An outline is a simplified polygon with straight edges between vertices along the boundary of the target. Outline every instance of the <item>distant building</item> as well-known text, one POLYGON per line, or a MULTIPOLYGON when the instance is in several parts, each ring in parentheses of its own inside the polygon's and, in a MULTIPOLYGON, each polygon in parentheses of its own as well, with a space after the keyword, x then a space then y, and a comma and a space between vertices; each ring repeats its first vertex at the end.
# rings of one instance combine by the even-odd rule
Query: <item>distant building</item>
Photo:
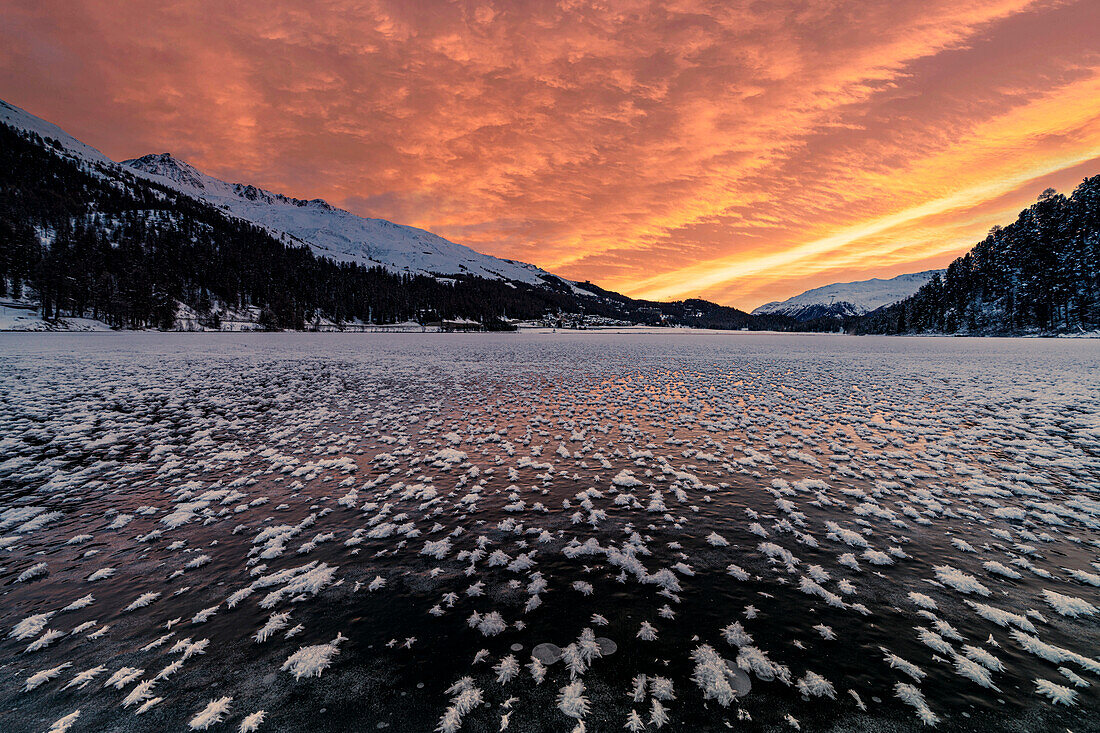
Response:
POLYGON ((422 324, 412 320, 403 322, 388 324, 372 324, 369 329, 374 332, 424 332, 428 330, 428 324, 422 324))
POLYGON ((437 326, 442 332, 475 332, 487 330, 481 322, 469 319, 459 318, 457 319, 445 319, 435 323, 426 324, 432 326, 437 326))

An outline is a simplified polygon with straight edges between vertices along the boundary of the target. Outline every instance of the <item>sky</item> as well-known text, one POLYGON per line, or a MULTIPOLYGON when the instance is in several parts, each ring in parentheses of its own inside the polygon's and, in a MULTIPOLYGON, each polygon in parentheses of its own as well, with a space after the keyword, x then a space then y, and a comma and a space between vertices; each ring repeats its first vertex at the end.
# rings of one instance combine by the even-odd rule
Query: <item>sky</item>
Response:
POLYGON ((1086 176, 1100 174, 1100 3, 1095 0, 864 0, 576 1, 266 0, 260 4, 201 0, 8 0, 0 6, 0 97, 54 123, 117 160, 168 151, 216 177, 304 198, 323 198, 354 213, 421 227, 488 254, 531 262, 565 277, 593 282, 629 295, 665 300, 696 296, 746 309, 821 285, 942 267, 982 238, 993 224, 1008 224, 1048 186, 1067 193, 1086 176))

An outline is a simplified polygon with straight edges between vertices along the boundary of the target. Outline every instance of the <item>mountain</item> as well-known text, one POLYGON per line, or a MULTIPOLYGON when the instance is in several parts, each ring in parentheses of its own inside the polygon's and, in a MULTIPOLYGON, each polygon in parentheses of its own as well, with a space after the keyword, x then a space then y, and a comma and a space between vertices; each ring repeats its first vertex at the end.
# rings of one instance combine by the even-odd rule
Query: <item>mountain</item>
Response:
POLYGON ((466 275, 537 284, 555 276, 532 265, 482 254, 427 231, 381 219, 362 218, 319 199, 301 200, 242 183, 228 183, 212 177, 165 152, 123 161, 122 165, 264 228, 273 234, 306 244, 316 253, 338 262, 355 262, 367 266, 380 265, 394 272, 443 276, 466 275))
MULTIPOLYGON (((533 265, 489 256, 426 231, 380 219, 362 218, 319 199, 306 201, 271 192, 249 184, 225 182, 207 175, 165 152, 124 161, 120 164, 141 176, 207 202, 241 219, 255 224, 287 242, 305 244, 318 254, 338 262, 355 262, 368 267, 380 265, 393 272, 439 276, 465 275, 539 285, 548 279, 567 282, 533 265)), ((117 165, 96 149, 78 140, 53 124, 0 100, 0 122, 16 129, 34 133, 51 142, 55 149, 85 164, 91 171, 117 165)))
POLYGON ((1085 179, 1069 197, 1048 190, 1012 224, 998 228, 944 271, 824 286, 747 313, 698 299, 666 303, 632 299, 588 283, 573 283, 529 265, 490 257, 423 231, 381 220, 360 218, 318 200, 302 201, 247 185, 217 180, 164 153, 118 163, 48 122, 0 100, 0 323, 22 328, 37 318, 45 328, 110 326, 116 328, 355 328, 370 323, 475 319, 491 327, 507 328, 509 321, 526 320, 579 326, 607 323, 659 324, 724 329, 834 331, 840 326, 850 333, 1067 334, 1100 330, 1100 176, 1085 179))
POLYGON ((507 328, 516 320, 582 326, 636 323, 731 329, 787 329, 795 324, 782 316, 756 316, 701 300, 661 303, 631 299, 589 283, 575 284, 528 265, 488 257, 423 231, 378 220, 362 219, 318 201, 300 201, 246 185, 220 182, 169 156, 157 155, 119 164, 53 125, 8 104, 0 103, 0 307, 0 323, 22 328, 37 317, 44 329, 82 326, 85 318, 114 328, 207 329, 358 329, 374 324, 474 319, 491 328, 507 328))
POLYGON ((844 283, 836 283, 812 289, 783 301, 771 302, 752 310, 753 315, 785 315, 799 322, 805 322, 820 318, 842 318, 863 315, 884 306, 892 304, 909 297, 941 271, 932 270, 923 272, 902 275, 888 279, 874 279, 844 283))
POLYGON ((1100 175, 1084 179, 1068 197, 1048 188, 1033 205, 1022 211, 1014 223, 993 228, 987 237, 908 298, 845 324, 854 333, 939 333, 985 335, 1058 334, 1092 333, 1100 330, 1100 175))
POLYGON ((93 166, 114 165, 113 161, 96 149, 76 139, 54 124, 37 117, 20 108, 0 100, 0 123, 21 131, 33 134, 48 142, 55 153, 69 157, 79 162, 93 166))

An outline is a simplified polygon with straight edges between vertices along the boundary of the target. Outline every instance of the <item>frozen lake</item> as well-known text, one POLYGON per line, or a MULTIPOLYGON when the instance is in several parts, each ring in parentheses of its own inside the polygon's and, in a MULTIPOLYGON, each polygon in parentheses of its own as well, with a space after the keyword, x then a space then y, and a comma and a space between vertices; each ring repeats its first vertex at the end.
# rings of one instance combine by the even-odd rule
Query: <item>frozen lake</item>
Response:
POLYGON ((0 729, 7 731, 321 731, 918 730, 1087 731, 1100 727, 1100 341, 936 339, 690 333, 523 333, 513 334, 0 334, 0 729))

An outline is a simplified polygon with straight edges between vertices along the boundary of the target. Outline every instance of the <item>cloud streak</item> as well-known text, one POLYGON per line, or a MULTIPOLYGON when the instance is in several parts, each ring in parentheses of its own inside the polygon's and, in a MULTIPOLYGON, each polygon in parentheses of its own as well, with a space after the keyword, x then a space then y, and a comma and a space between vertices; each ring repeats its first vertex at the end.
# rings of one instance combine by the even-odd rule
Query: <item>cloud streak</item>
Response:
POLYGON ((1089 2, 900 0, 890 3, 813 0, 785 2, 433 2, 398 0, 283 2, 241 7, 199 0, 164 3, 19 0, 0 11, 0 96, 46 117, 117 158, 168 149, 220 177, 251 182, 304 198, 322 197, 357 213, 414 224, 495 255, 527 260, 569 276, 652 297, 704 296, 745 308, 832 280, 944 263, 1048 185, 1069 186, 1100 157, 1095 101, 1100 64, 1092 30, 1100 25, 1100 8, 1089 2))

